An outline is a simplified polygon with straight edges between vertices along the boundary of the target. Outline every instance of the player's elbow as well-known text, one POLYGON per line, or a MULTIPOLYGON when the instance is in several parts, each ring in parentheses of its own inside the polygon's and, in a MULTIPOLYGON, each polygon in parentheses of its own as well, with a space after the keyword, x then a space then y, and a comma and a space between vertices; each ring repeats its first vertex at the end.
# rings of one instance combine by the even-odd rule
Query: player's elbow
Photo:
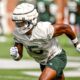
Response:
POLYGON ((68 25, 64 25, 63 30, 63 31, 65 34, 68 33, 72 32, 72 30, 70 26, 68 25))

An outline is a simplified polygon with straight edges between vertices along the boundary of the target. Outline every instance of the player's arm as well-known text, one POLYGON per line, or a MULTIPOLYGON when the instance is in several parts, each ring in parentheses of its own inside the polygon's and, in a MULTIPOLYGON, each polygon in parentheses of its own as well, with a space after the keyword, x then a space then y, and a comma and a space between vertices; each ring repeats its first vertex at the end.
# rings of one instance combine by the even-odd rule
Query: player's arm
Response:
POLYGON ((71 40, 76 48, 77 48, 79 52, 80 50, 80 44, 75 34, 69 25, 59 24, 55 25, 54 26, 54 33, 53 37, 59 36, 63 34, 65 34, 70 40, 71 38, 71 40))
POLYGON ((10 49, 10 55, 11 55, 13 59, 17 61, 21 59, 23 55, 22 52, 23 54, 23 44, 19 43, 15 43, 13 48, 12 46, 10 49))

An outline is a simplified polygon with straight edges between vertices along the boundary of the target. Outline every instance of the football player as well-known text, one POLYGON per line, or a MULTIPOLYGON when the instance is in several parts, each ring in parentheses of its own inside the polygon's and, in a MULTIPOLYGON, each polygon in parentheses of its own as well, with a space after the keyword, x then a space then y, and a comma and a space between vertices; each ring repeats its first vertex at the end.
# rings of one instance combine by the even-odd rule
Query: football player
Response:
POLYGON ((40 67, 42 71, 41 76, 40 74, 39 80, 64 80, 63 69, 65 68, 67 60, 66 58, 66 54, 64 50, 59 46, 57 41, 56 38, 56 37, 61 35, 64 34, 69 38, 70 38, 74 45, 76 49, 80 52, 80 44, 76 36, 69 25, 61 24, 57 24, 51 25, 51 23, 49 22, 37 22, 38 14, 38 13, 33 4, 26 3, 22 3, 17 6, 16 7, 13 12, 12 20, 15 22, 15 26, 16 26, 14 31, 13 32, 15 44, 13 48, 12 46, 10 49, 10 55, 11 55, 13 59, 17 61, 21 59, 23 55, 23 46, 25 47, 28 52, 28 54, 36 60, 40 65, 40 67))

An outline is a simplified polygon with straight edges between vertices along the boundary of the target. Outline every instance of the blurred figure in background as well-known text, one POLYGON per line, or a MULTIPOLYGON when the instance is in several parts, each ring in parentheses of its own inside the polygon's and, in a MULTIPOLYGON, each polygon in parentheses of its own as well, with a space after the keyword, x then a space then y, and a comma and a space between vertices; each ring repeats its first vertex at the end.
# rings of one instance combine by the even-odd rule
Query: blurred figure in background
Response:
POLYGON ((0 35, 3 35, 4 31, 3 30, 3 26, 1 20, 2 22, 2 16, 0 14, 0 35))
POLYGON ((67 2, 67 6, 69 11, 69 23, 72 29, 75 33, 76 34, 77 34, 77 30, 76 19, 77 5, 77 4, 75 0, 70 0, 67 2))
POLYGON ((56 6, 53 1, 54 0, 37 0, 36 5, 37 9, 39 13, 39 20, 42 21, 50 21, 51 23, 55 23, 55 13, 53 12, 56 12, 56 6))
POLYGON ((0 35, 3 35, 4 34, 2 21, 3 16, 2 11, 2 0, 0 0, 0 35))
POLYGON ((57 21, 56 22, 60 24, 61 23, 67 24, 71 26, 71 27, 75 33, 76 34, 77 34, 76 27, 76 16, 77 6, 76 1, 72 0, 55 0, 56 3, 58 7, 56 19, 57 21))
POLYGON ((37 0, 18 0, 20 4, 22 2, 27 2, 35 5, 37 0))
POLYGON ((77 20, 76 22, 77 24, 77 33, 80 40, 80 0, 76 0, 77 4, 77 11, 76 15, 77 17, 76 16, 77 20))
POLYGON ((61 24, 65 23, 64 22, 64 12, 67 0, 54 0, 52 1, 56 1, 55 2, 57 6, 57 8, 56 19, 56 23, 61 24))

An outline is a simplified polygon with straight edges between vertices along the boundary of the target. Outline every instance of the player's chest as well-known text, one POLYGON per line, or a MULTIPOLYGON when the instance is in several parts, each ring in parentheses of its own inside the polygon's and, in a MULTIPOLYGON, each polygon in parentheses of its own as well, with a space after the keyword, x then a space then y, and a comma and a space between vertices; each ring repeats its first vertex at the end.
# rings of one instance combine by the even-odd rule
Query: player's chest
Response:
POLYGON ((24 40, 23 43, 27 45, 37 45, 41 47, 46 45, 47 43, 48 45, 48 40, 42 39, 36 39, 32 40, 28 39, 30 40, 24 40))

